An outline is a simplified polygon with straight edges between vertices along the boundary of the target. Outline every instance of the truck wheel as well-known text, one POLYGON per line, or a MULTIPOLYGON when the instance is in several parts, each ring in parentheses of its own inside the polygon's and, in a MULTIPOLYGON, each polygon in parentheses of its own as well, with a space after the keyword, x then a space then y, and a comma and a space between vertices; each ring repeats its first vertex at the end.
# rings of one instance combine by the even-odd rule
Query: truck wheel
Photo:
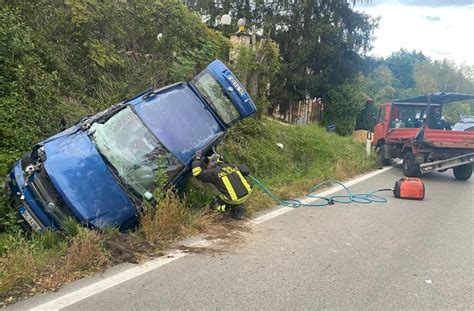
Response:
POLYGON ((403 155, 403 172, 405 176, 410 177, 417 177, 421 176, 421 172, 419 164, 415 164, 415 159, 413 153, 409 152, 408 152, 403 155))
POLYGON ((386 159, 385 156, 385 150, 386 146, 385 145, 381 145, 378 149, 378 154, 377 152, 379 162, 384 166, 388 166, 392 164, 392 163, 391 159, 386 159))
POLYGON ((463 165, 456 167, 453 168, 453 173, 456 179, 461 180, 467 180, 472 176, 472 172, 473 168, 471 164, 467 164, 463 165))

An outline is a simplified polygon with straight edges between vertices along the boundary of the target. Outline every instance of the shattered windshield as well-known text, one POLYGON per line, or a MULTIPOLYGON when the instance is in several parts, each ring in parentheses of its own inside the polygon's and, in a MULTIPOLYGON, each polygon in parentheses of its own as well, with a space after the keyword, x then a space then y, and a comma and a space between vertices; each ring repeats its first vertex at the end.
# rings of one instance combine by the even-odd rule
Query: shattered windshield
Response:
POLYGON ((222 120, 227 124, 231 124, 241 116, 233 104, 223 91, 221 86, 206 70, 201 73, 193 80, 194 84, 199 91, 207 101, 214 109, 222 120))
POLYGON ((168 177, 173 177, 179 170, 181 166, 178 160, 164 148, 137 116, 129 106, 114 115, 104 123, 94 123, 91 128, 92 139, 103 156, 116 172, 125 184, 135 193, 142 197, 148 192, 153 189, 155 178, 157 171, 163 171, 167 173, 168 177))

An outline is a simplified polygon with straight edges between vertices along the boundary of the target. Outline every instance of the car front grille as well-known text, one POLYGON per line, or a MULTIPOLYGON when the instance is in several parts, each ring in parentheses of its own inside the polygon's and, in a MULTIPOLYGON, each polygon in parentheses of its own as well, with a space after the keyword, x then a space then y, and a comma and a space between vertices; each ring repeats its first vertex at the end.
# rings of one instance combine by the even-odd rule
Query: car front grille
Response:
POLYGON ((50 179, 44 169, 42 169, 38 172, 37 172, 29 179, 28 184, 29 187, 32 191, 38 204, 41 205, 44 211, 53 218, 54 222, 60 225, 68 218, 74 216, 69 209, 64 203, 61 197, 52 184, 50 179))

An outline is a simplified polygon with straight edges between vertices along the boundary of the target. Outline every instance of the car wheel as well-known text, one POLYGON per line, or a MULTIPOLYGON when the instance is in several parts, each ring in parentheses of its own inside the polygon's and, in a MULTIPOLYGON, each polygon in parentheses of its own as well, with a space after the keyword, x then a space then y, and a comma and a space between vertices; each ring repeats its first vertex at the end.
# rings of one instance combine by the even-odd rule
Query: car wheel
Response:
POLYGON ((383 145, 378 148, 378 152, 377 154, 380 165, 381 164, 384 166, 388 166, 392 164, 392 163, 391 159, 389 159, 385 158, 385 150, 386 146, 384 145, 383 145))
POLYGON ((415 160, 414 156, 412 152, 408 152, 403 155, 403 172, 405 176, 410 177, 417 177, 421 176, 421 172, 419 164, 415 164, 415 160))
POLYGON ((472 175, 472 171, 473 169, 471 164, 467 164, 463 165, 456 167, 453 168, 453 173, 456 179, 461 180, 468 180, 472 175))

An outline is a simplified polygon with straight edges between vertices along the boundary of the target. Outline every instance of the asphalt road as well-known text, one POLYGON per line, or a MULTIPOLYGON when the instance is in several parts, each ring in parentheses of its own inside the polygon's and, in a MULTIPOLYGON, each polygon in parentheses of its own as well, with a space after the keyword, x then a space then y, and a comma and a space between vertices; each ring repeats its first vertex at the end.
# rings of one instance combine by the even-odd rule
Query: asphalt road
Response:
MULTIPOLYGON (((325 208, 300 208, 253 227, 249 233, 237 233, 238 242, 225 241, 202 253, 192 253, 157 269, 68 306, 67 310, 102 310, 223 309, 231 310, 242 309, 341 309, 345 310, 366 309, 382 310, 401 309, 474 309, 474 252, 473 237, 474 181, 462 182, 454 180, 451 171, 443 174, 435 173, 425 176, 426 197, 424 201, 398 200, 387 194, 389 203, 368 205, 358 204, 344 205, 338 204, 325 208)), ((351 187, 354 192, 369 192, 376 189, 390 187, 401 175, 401 170, 396 168, 351 187)), ((46 296, 11 306, 15 308, 26 308, 48 300, 46 296)))

